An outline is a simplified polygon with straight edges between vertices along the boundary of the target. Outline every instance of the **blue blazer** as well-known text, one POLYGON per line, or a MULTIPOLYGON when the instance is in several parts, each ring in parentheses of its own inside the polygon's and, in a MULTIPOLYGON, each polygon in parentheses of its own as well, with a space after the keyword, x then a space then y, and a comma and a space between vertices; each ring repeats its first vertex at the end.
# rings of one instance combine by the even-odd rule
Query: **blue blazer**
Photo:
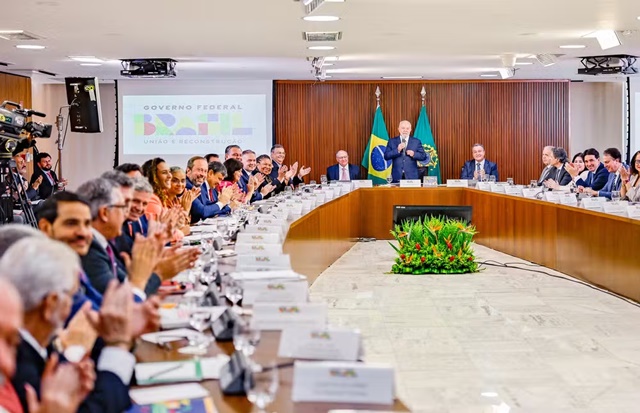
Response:
POLYGON ((611 199, 611 195, 613 191, 619 191, 621 186, 621 180, 620 175, 616 176, 616 173, 609 173, 608 181, 602 189, 602 190, 598 191, 598 195, 606 198, 610 200, 611 199))
POLYGON ((610 173, 608 171, 604 166, 604 164, 600 163, 594 174, 590 170, 586 179, 587 180, 579 179, 575 182, 577 186, 589 187, 596 191, 602 190, 607 183, 609 178, 610 173))
POLYGON ((142 215, 139 220, 135 221, 126 220, 123 224, 121 235, 115 238, 114 242, 119 252, 125 252, 131 255, 131 252, 135 235, 139 233, 146 237, 148 232, 148 219, 146 215, 142 215))
MULTIPOLYGON (((340 181, 340 168, 338 164, 335 164, 327 168, 327 177, 328 181, 340 181)), ((358 165, 348 164, 348 168, 349 172, 350 180, 356 180, 360 179, 360 168, 358 165)))
POLYGON ((194 185, 193 184, 187 176, 186 181, 186 188, 187 190, 191 190, 192 189, 194 185))
MULTIPOLYGON (((238 181, 238 185, 242 191, 246 194, 248 191, 248 183, 250 176, 243 168, 242 171, 242 176, 239 182, 238 181)), ((255 190, 251 198, 250 203, 252 203, 256 201, 262 200, 262 195, 259 191, 255 190)))
MULTIPOLYGON (((462 168, 461 173, 461 179, 473 180, 474 176, 476 161, 472 159, 465 162, 462 168)), ((497 182, 499 182, 499 177, 497 165, 496 163, 484 159, 484 170, 486 176, 495 176, 497 182)))
POLYGON ((92 309, 98 312, 102 304, 102 294, 95 289, 91 284, 86 274, 82 273, 80 276, 80 289, 74 294, 72 302, 72 308, 66 321, 65 322, 65 327, 87 301, 91 302, 92 309))
POLYGON ((191 209, 191 219, 192 223, 197 223, 202 219, 211 218, 217 216, 229 214, 232 211, 228 205, 221 208, 216 204, 218 201, 218 194, 216 190, 213 191, 213 200, 210 200, 208 190, 206 184, 201 185, 201 195, 193 201, 191 209))
POLYGON ((419 179, 419 174, 417 162, 426 160, 427 156, 423 148, 420 140, 414 137, 409 137, 406 148, 402 151, 397 151, 401 141, 400 135, 393 138, 389 139, 384 155, 384 160, 392 160, 392 174, 393 182, 399 182, 404 170, 405 179, 419 179), (406 155, 406 150, 414 150, 414 157, 406 155))

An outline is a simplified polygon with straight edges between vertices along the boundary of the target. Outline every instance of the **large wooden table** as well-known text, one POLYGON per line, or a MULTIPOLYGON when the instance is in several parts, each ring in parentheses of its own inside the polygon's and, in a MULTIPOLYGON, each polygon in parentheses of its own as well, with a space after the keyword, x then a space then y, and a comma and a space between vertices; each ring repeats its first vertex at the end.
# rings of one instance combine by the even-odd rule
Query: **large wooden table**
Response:
POLYGON ((284 246, 285 252, 291 254, 293 268, 297 271, 306 274, 312 281, 323 271, 351 247, 358 237, 373 237, 379 239, 391 239, 393 205, 469 205, 473 207, 473 222, 479 232, 475 238, 478 244, 554 269, 640 302, 640 260, 634 253, 635 241, 640 239, 640 221, 547 202, 464 188, 419 188, 378 187, 360 189, 326 203, 291 224, 284 246))

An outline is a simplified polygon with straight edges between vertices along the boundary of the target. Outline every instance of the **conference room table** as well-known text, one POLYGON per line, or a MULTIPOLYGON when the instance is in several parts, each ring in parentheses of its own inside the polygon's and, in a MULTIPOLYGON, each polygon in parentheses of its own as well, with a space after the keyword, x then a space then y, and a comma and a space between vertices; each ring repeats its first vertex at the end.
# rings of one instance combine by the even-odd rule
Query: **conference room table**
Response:
MULTIPOLYGON (((291 223, 283 245, 284 252, 290 255, 293 270, 307 276, 310 284, 327 268, 354 245, 361 238, 392 239, 391 233, 394 205, 421 205, 472 206, 472 222, 477 228, 476 243, 539 264, 583 280, 634 300, 640 302, 640 265, 633 255, 634 239, 640 239, 640 221, 548 202, 467 188, 419 188, 375 187, 358 189, 322 204, 291 223)), ((279 389, 275 400, 267 410, 271 412, 327 412, 334 409, 409 411, 399 399, 392 406, 321 403, 294 403, 291 399, 293 368, 280 369, 279 389)), ((223 396, 216 381, 209 380, 201 384, 208 389, 219 412, 250 412, 253 408, 245 396, 223 396)), ((168 351, 150 343, 140 342, 135 354, 140 362, 181 360, 190 358, 174 350, 168 351)), ((280 333, 276 332, 264 332, 254 358, 259 364, 276 359, 280 333)), ((216 342, 209 348, 207 356, 233 353, 233 344, 228 342, 216 342)), ((277 359, 277 363, 288 363, 291 359, 277 359)))

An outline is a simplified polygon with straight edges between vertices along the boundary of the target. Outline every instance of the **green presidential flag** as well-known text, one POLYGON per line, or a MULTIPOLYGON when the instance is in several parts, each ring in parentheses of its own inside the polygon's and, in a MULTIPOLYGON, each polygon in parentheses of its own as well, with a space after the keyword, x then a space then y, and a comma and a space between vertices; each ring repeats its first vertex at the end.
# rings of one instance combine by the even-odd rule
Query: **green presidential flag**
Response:
POLYGON ((380 107, 378 107, 375 112, 372 130, 369 141, 365 150, 361 165, 368 170, 368 179, 372 180, 374 184, 387 184, 386 178, 391 174, 391 161, 384 160, 384 154, 389 138, 385 122, 380 107))
POLYGON ((420 140, 427 155, 427 159, 423 161, 419 162, 419 166, 423 166, 428 167, 428 172, 427 176, 436 176, 439 184, 441 183, 441 179, 440 164, 436 146, 428 118, 425 106, 423 105, 420 111, 419 117, 414 132, 414 136, 420 140))

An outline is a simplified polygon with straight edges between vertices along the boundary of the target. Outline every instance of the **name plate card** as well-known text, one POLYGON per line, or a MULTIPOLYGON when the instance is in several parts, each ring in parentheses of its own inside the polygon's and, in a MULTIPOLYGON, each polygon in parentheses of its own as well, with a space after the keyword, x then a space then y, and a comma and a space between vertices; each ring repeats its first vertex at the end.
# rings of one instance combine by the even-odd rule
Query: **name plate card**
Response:
POLYGON ((550 191, 544 193, 544 197, 546 201, 554 203, 560 203, 560 194, 556 192, 550 191))
POLYGON ((604 204, 604 212, 610 214, 616 215, 624 217, 627 217, 627 206, 625 203, 619 202, 608 202, 604 204))
POLYGON ((324 191, 319 191, 317 190, 313 192, 316 199, 317 204, 321 204, 325 202, 326 198, 326 193, 325 195, 324 191))
POLYGON ((289 218, 290 213, 288 209, 282 206, 276 206, 278 207, 274 207, 269 210, 269 215, 277 219, 281 219, 286 220, 289 218))
POLYGON ((268 303, 256 302, 253 307, 253 316, 251 320, 251 327, 263 330, 282 330, 286 328, 295 328, 304 327, 320 329, 326 328, 327 316, 328 309, 326 303, 268 303))
POLYGON ((629 218, 636 219, 640 219, 640 205, 629 205, 631 206, 627 206, 627 213, 629 218))
POLYGON ((311 198, 309 199, 304 199, 302 200, 303 210, 308 210, 309 211, 315 208, 316 202, 315 198, 311 198))
POLYGON ((394 400, 394 372, 392 367, 388 366, 365 365, 357 363, 321 362, 310 362, 296 361, 294 367, 294 376, 292 394, 292 401, 297 402, 336 402, 392 405, 394 400))
POLYGON ((262 216, 258 216, 258 220, 257 225, 266 226, 277 226, 284 227, 287 225, 287 221, 288 220, 275 218, 268 215, 260 215, 262 216))
POLYGON ((343 195, 345 193, 346 193, 350 192, 352 189, 352 185, 351 181, 341 181, 337 184, 341 187, 343 195))
POLYGON ((491 188, 491 192, 498 193, 505 193, 505 190, 506 184, 502 183, 490 183, 491 188))
POLYGON ((491 183, 487 182, 477 182, 476 185, 476 189, 486 191, 491 191, 491 183))
POLYGON ((523 195, 523 187, 513 186, 506 186, 505 189, 505 194, 508 195, 522 197, 523 195))
POLYGON ((237 260, 236 269, 239 271, 243 271, 259 269, 277 269, 286 270, 291 269, 290 256, 287 254, 283 254, 279 255, 238 255, 237 260))
POLYGON ((319 360, 350 361, 357 361, 362 352, 362 344, 361 335, 358 330, 340 329, 317 329, 299 328, 295 329, 285 328, 281 335, 278 353, 278 357, 319 360))
POLYGON ((255 244, 280 244, 280 233, 253 233, 241 232, 237 234, 236 246, 244 243, 255 244))
POLYGON ((400 187, 403 188, 419 188, 421 187, 421 183, 419 179, 402 179, 404 180, 400 180, 400 187))
POLYGON ((535 188, 523 188, 523 197, 535 199, 540 192, 542 191, 542 187, 537 187, 535 188))
POLYGON ((577 206, 578 204, 577 198, 575 194, 569 193, 561 193, 559 196, 559 200, 560 204, 570 206, 577 206))
POLYGON ((468 180, 460 179, 448 179, 446 182, 447 187, 467 188, 468 186, 468 180))
POLYGON ((372 188, 373 186, 373 184, 372 180, 355 180, 353 181, 352 182, 352 187, 353 189, 364 188, 372 188))
POLYGON ((259 224, 257 225, 248 225, 244 228, 243 232, 248 233, 274 233, 282 235, 282 225, 265 225, 259 224))
POLYGON ((267 281, 247 281, 243 283, 243 305, 253 305, 257 302, 299 303, 303 303, 308 301, 308 292, 309 286, 307 280, 300 280, 298 281, 283 281, 279 282, 267 281))
POLYGON ((323 190, 324 194, 325 194, 325 198, 327 201, 330 200, 334 199, 335 195, 333 189, 328 188, 323 190))
POLYGON ((253 244, 245 243, 235 245, 235 251, 237 254, 244 255, 250 254, 259 255, 277 255, 282 254, 282 244, 265 244, 257 243, 253 244))
POLYGON ((604 212, 604 205, 606 202, 606 198, 602 197, 598 197, 594 198, 588 197, 590 198, 583 198, 582 200, 582 204, 583 208, 589 210, 593 211, 604 212))

